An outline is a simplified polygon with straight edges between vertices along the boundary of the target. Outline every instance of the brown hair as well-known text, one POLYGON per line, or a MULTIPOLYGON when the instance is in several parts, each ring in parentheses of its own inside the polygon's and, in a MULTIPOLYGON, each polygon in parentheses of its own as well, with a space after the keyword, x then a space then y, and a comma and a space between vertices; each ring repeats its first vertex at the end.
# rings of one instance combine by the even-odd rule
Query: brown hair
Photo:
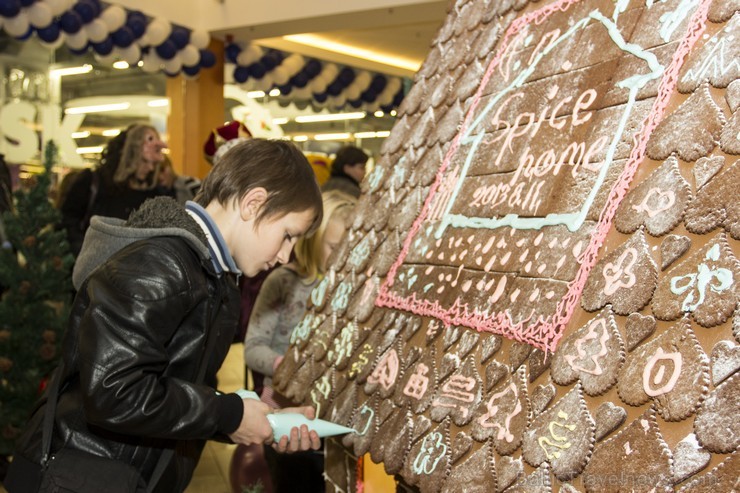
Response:
POLYGON ((307 234, 311 234, 322 221, 322 198, 315 176, 309 163, 299 149, 289 142, 277 140, 249 139, 233 147, 217 163, 206 177, 195 200, 204 207, 215 200, 222 205, 226 205, 235 200, 239 200, 252 189, 263 187, 268 193, 267 199, 257 215, 256 224, 273 217, 281 217, 289 213, 313 210, 317 213, 313 223, 307 234))
MULTIPOLYGON (((129 178, 135 174, 139 162, 143 159, 142 152, 145 137, 148 131, 153 131, 159 138, 159 134, 155 128, 149 125, 138 124, 128 127, 126 131, 125 140, 113 178, 114 182, 118 185, 124 185, 128 182, 129 178)), ((147 188, 152 189, 156 184, 156 172, 147 178, 147 188)))

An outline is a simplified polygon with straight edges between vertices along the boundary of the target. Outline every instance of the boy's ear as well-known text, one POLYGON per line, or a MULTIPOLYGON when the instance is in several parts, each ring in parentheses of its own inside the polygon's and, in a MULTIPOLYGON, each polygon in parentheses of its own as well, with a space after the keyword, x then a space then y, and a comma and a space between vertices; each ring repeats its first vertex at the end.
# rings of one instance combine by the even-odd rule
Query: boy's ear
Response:
POLYGON ((245 221, 256 218, 259 211, 266 201, 268 195, 266 189, 258 187, 248 191, 245 195, 243 195, 239 203, 239 210, 241 218, 245 221))

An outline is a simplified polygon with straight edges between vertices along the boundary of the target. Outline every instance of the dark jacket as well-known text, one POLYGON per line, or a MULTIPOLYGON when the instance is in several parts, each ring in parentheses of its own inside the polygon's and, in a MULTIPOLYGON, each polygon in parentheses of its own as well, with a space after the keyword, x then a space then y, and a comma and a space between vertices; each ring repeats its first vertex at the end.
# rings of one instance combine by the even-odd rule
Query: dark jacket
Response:
MULTIPOLYGON (((74 279, 79 290, 74 303, 63 345, 64 387, 58 402, 52 450, 65 446, 124 461, 136 467, 147 481, 164 448, 176 448, 175 458, 159 483, 157 491, 178 492, 184 490, 196 465, 205 440, 235 431, 241 421, 242 403, 236 394, 218 395, 214 390, 216 374, 226 355, 238 324, 239 310, 239 291, 231 274, 218 275, 210 259, 203 231, 174 200, 161 198, 146 203, 129 221, 134 227, 125 226, 122 220, 94 217, 75 270, 74 279), (207 355, 206 385, 194 385, 194 381, 209 327, 217 338, 213 353, 207 355), (210 321, 218 307, 215 323, 210 321)), ((41 401, 20 441, 16 453, 36 462, 40 460, 40 436, 45 400, 41 401)))
POLYGON ((360 198, 361 190, 360 186, 352 177, 342 172, 335 174, 333 173, 329 179, 321 188, 322 192, 327 192, 333 190, 338 190, 356 198, 360 198))

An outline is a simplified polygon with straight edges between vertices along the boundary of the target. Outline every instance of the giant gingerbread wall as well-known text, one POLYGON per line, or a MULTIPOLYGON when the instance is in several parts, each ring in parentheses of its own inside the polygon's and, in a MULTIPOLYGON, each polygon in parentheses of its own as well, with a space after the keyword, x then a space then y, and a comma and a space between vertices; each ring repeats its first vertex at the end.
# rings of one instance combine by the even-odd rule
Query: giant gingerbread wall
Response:
MULTIPOLYGON (((316 406, 322 417, 354 427, 359 434, 345 436, 343 444, 356 455, 367 453, 406 484, 423 492, 471 491, 733 491, 740 468, 740 317, 738 308, 740 235, 740 5, 736 0, 503 0, 454 2, 408 95, 375 169, 365 180, 355 219, 327 275, 311 295, 312 304, 276 377, 278 389, 290 398, 316 406)), ((333 491, 352 490, 351 481, 337 482, 327 470, 333 491)))

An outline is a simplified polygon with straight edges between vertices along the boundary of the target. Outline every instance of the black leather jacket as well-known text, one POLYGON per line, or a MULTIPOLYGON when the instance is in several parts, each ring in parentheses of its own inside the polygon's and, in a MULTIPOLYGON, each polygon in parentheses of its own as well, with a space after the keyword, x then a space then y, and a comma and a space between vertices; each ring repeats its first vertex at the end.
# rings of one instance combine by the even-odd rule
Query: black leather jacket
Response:
MULTIPOLYGON (((186 213, 182 219, 192 234, 154 237, 132 243, 111 256, 102 268, 94 270, 82 284, 74 303, 63 348, 65 368, 64 387, 58 402, 52 450, 62 445, 125 461, 138 469, 147 481, 164 448, 176 447, 175 458, 159 483, 157 491, 175 492, 184 490, 197 463, 204 441, 235 430, 241 419, 242 402, 235 394, 217 395, 214 389, 217 371, 223 362, 238 326, 240 294, 232 274, 217 275, 204 246, 193 241, 199 229, 186 213), (207 357, 206 385, 193 384, 204 349, 208 327, 216 332, 214 350, 207 357), (217 308, 217 318, 211 322, 217 308)), ((16 452, 36 462, 40 460, 40 442, 44 405, 42 400, 26 429, 16 452)), ((170 226, 163 234, 172 233, 170 226)))

